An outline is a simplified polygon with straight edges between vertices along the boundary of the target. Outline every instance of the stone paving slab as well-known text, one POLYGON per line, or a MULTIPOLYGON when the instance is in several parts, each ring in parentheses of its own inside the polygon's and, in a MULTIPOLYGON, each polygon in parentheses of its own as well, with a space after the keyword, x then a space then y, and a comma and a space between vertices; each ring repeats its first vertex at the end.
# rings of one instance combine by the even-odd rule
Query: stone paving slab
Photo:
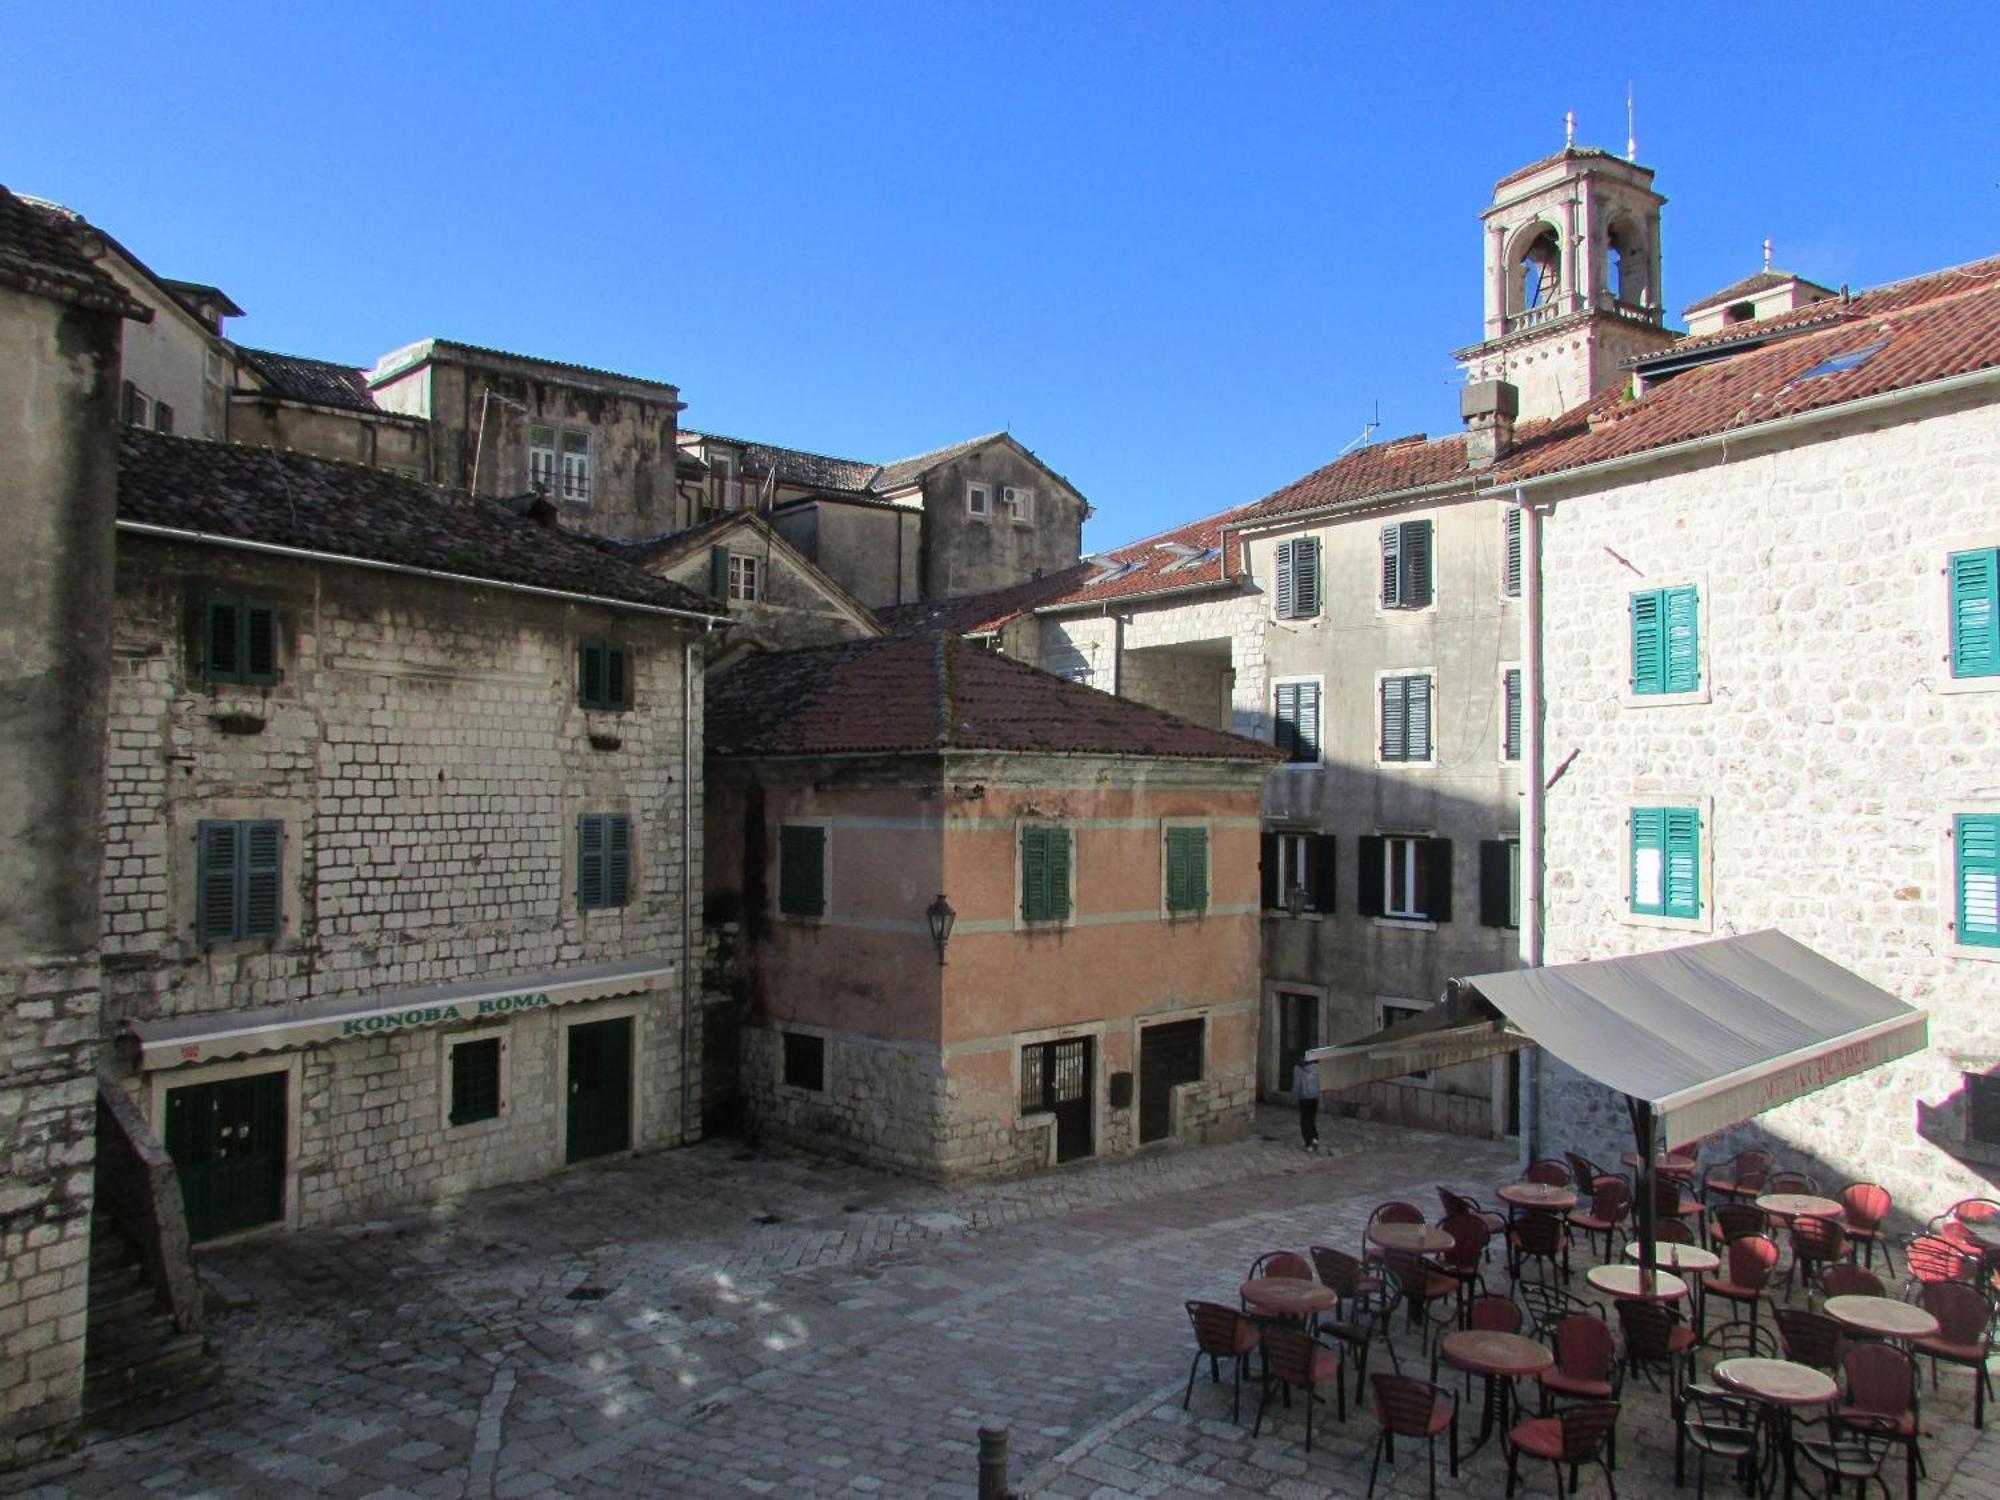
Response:
MULTIPOLYGON (((1189 1413, 1178 1405, 1190 1347, 1184 1299, 1229 1300, 1256 1252, 1317 1242, 1353 1246, 1374 1203, 1398 1195, 1429 1204, 1439 1180, 1479 1193, 1511 1174, 1512 1148, 1335 1119, 1324 1156, 1300 1153, 1286 1116, 1269 1111, 1259 1138, 991 1184, 940 1188, 792 1152, 720 1142, 608 1164, 360 1225, 264 1238, 203 1253, 204 1274, 230 1304, 213 1329, 226 1363, 218 1407, 179 1424, 91 1446, 78 1464, 11 1483, 37 1499, 112 1494, 402 1496, 975 1495, 977 1427, 997 1418, 1012 1428, 1015 1483, 1029 1494, 1219 1496, 1361 1493, 1373 1427, 1362 1416, 1319 1424, 1308 1456, 1296 1418, 1282 1412, 1258 1440, 1229 1420, 1227 1392, 1200 1381, 1189 1413)), ((1968 1428, 1963 1374, 1932 1405, 1939 1427, 1927 1497, 1942 1478, 1995 1494, 1996 1450, 1950 1443, 1968 1428)), ((1498 1494, 1501 1468, 1483 1452, 1450 1494, 1498 1494)), ((1648 1494, 1647 1433, 1620 1468, 1621 1493, 1648 1494)), ((1420 1493, 1421 1467, 1405 1455, 1388 1492, 1420 1493)))

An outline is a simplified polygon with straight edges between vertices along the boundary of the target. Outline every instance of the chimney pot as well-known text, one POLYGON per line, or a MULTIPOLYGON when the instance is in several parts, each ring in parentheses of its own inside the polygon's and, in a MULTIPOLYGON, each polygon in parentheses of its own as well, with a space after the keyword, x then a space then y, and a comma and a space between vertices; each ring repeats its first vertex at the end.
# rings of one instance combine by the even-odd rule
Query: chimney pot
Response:
POLYGON ((1461 414, 1467 429, 1467 467, 1478 469, 1490 467, 1513 449, 1514 425, 1519 412, 1519 391, 1513 384, 1498 379, 1467 385, 1461 393, 1461 414))

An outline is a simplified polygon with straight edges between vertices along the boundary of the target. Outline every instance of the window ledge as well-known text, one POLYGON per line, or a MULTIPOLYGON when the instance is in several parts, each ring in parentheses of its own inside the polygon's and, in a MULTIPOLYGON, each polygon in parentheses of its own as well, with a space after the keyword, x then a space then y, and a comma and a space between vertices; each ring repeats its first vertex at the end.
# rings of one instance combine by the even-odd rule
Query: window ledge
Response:
MULTIPOLYGON (((1954 958, 1996 963, 2000 963, 2000 945, 1967 944, 1954 942, 1947 946, 1947 955, 1954 958)), ((2000 1145, 1996 1145, 1993 1149, 2000 1155, 2000 1145)))
POLYGON ((2000 673, 1981 676, 1963 677, 1946 676, 1933 684, 1934 692, 1947 695, 2000 692, 2000 673))
POLYGON ((1329 914, 1314 910, 1306 910, 1298 913, 1296 919, 1288 909, 1282 907, 1262 909, 1262 916, 1267 919, 1279 919, 1318 922, 1324 921, 1329 914))
POLYGON ((1431 919, 1420 917, 1377 916, 1371 919, 1373 925, 1379 928, 1421 931, 1437 931, 1439 923, 1431 919))
POLYGON ((1413 769, 1421 770, 1428 769, 1435 769, 1438 763, 1434 757, 1418 760, 1383 760, 1377 757, 1375 764, 1378 769, 1384 770, 1413 769))
POLYGON ((1651 694, 1634 693, 1629 688, 1620 693, 1621 708, 1656 708, 1707 704, 1711 702, 1710 690, 1705 686, 1692 692, 1651 694))
POLYGON ((1668 930, 1709 933, 1713 931, 1712 913, 1705 907, 1700 916, 1689 918, 1639 913, 1621 909, 1616 919, 1623 925, 1668 930))

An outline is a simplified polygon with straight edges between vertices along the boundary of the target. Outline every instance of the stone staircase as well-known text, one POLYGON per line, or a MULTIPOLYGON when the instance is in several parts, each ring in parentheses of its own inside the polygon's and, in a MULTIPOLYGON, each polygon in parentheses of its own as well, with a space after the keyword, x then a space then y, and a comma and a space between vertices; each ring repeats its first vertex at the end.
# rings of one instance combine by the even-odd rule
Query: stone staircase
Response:
POLYGON ((84 1390, 84 1425, 95 1437, 129 1433, 175 1420, 216 1401, 213 1386, 220 1373, 220 1363, 203 1332, 181 1332, 158 1289, 147 1278, 138 1248, 102 1213, 93 1218, 84 1390))

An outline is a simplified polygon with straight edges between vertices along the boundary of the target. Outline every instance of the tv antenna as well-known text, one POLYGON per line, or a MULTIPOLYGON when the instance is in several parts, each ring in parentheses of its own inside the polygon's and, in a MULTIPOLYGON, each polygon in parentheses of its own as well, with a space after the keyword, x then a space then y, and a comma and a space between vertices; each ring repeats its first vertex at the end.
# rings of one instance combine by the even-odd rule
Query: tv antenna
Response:
POLYGON ((1628 80, 1627 114, 1628 118, 1628 135, 1626 161, 1636 162, 1635 106, 1633 81, 1628 80))
POLYGON ((1363 430, 1338 453, 1335 458, 1343 457, 1358 448, 1367 444, 1380 427, 1379 398, 1373 404, 1374 415, 1364 425, 1363 430))

